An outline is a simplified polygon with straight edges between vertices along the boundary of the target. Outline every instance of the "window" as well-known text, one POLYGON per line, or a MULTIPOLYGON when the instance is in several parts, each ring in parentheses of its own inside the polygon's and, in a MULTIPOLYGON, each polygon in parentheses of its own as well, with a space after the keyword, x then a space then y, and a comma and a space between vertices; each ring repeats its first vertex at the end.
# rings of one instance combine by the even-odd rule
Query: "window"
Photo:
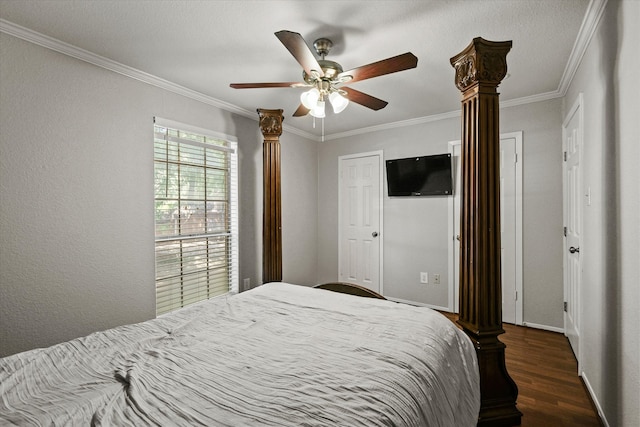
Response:
POLYGON ((237 145, 235 138, 157 118, 154 128, 155 247, 156 281, 156 313, 159 315, 211 297, 230 292, 237 292, 238 276, 237 145))

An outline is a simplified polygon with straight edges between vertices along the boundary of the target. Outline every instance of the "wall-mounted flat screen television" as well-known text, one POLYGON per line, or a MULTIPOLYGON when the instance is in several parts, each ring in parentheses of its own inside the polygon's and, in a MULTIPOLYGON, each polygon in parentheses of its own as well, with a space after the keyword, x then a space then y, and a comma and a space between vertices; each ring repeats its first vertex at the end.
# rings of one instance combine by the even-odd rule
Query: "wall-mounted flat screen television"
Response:
POLYGON ((386 164, 388 191, 389 197, 400 196, 419 196, 452 195, 452 169, 451 154, 439 154, 434 155, 397 159, 387 160, 386 164))

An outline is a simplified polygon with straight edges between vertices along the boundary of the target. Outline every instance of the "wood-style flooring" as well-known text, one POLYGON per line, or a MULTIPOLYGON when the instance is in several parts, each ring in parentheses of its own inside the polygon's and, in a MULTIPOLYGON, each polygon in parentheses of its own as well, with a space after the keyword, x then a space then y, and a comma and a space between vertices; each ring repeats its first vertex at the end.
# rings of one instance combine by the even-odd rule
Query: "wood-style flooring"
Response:
MULTIPOLYGON (((566 337, 558 333, 508 324, 503 324, 504 334, 498 338, 507 346, 505 351, 507 370, 519 389, 517 407, 522 413, 522 427, 598 427, 602 424, 583 384, 577 373, 577 363, 566 337)), ((457 316, 447 313, 442 313, 452 320, 456 320, 457 316)))

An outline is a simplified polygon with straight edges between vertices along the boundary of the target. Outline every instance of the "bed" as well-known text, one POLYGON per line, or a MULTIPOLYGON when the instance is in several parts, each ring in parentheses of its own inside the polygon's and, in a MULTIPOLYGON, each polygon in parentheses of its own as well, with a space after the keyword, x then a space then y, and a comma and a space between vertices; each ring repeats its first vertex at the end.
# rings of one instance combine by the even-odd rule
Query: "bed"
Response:
POLYGON ((273 282, 240 294, 220 296, 140 324, 123 326, 46 348, 24 352, 0 360, 0 424, 31 425, 124 425, 293 426, 475 426, 480 403, 478 365, 472 343, 449 319, 431 309, 336 292, 332 286, 323 289, 273 282))

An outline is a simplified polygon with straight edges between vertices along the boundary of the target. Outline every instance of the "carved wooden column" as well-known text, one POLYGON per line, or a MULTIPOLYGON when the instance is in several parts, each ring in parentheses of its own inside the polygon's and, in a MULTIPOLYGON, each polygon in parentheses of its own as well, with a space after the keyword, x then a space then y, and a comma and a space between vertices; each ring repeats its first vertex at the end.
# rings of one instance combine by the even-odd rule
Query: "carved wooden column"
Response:
POLYGON ((507 73, 506 56, 512 45, 512 41, 492 42, 476 37, 467 48, 450 60, 455 69, 455 84, 462 93, 462 134, 461 139, 462 181, 461 226, 459 323, 475 345, 480 369, 481 403, 478 426, 507 426, 520 425, 522 415, 516 407, 518 388, 508 373, 505 364, 505 346, 497 337, 504 332, 502 327, 501 256, 500 227, 499 134, 499 94, 496 89, 507 73))
POLYGON ((264 138, 263 151, 263 282, 282 281, 282 248, 281 225, 281 189, 280 168, 281 160, 279 136, 282 132, 283 110, 258 109, 259 119, 259 125, 264 138))

